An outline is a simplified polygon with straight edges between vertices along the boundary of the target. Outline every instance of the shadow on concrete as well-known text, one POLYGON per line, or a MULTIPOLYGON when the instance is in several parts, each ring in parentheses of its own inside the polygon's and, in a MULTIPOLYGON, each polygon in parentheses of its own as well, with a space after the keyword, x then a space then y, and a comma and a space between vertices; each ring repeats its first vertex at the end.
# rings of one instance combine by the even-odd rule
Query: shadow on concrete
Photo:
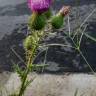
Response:
MULTIPOLYGON (((45 70, 42 71, 50 73, 74 72, 91 72, 89 67, 88 66, 82 58, 79 53, 75 50, 71 48, 65 47, 58 47, 54 46, 56 47, 49 47, 47 54, 46 62, 44 63, 49 64, 49 66, 43 69, 45 70)), ((25 36, 27 29, 28 28, 24 25, 21 26, 25 26, 25 27, 22 28, 21 32, 18 33, 18 28, 13 31, 12 34, 8 35, 5 35, 0 42, 0 71, 4 71, 4 70, 8 71, 12 71, 13 66, 12 61, 16 62, 15 63, 15 64, 19 64, 22 67, 26 66, 20 60, 14 53, 10 48, 12 48, 21 56, 24 61, 25 59, 24 54, 24 50, 22 44, 23 40, 25 37, 25 36)), ((95 72, 96 70, 96 42, 93 41, 85 37, 83 37, 81 48, 82 51, 87 60, 94 70, 95 72)), ((68 44, 67 38, 63 36, 61 37, 60 38, 58 34, 54 37, 50 37, 46 38, 44 42, 47 43, 55 43, 68 44)), ((96 22, 90 22, 88 27, 86 31, 87 31, 87 33, 95 37, 96 39, 96 22)), ((35 63, 40 63, 40 64, 44 62, 45 52, 45 51, 41 53, 34 62, 35 63)), ((70 44, 72 43, 69 40, 70 44)), ((41 72, 40 70, 39 72, 41 72)))
MULTIPOLYGON (((49 64, 50 66, 44 69, 43 71, 46 72, 52 73, 68 71, 71 72, 90 72, 90 70, 88 66, 84 61, 78 52, 77 52, 73 49, 65 47, 50 47, 48 50, 46 61, 45 63, 49 64)), ((24 65, 25 64, 21 62, 18 57, 14 54, 10 48, 14 48, 17 53, 25 60, 24 55, 24 50, 22 46, 23 38, 24 40, 27 29, 26 24, 22 24, 23 27, 20 33, 18 31, 19 28, 14 29, 11 35, 5 35, 0 42, 0 71, 5 71, 3 70, 9 71, 13 71, 12 66, 13 68, 13 65, 11 61, 14 61, 17 65, 19 62, 19 64, 22 68, 24 65)), ((81 44, 81 49, 84 55, 88 61, 91 65, 94 70, 96 70, 96 42, 93 41, 85 37, 83 37, 82 46, 81 44)), ((26 15, 30 14, 30 12, 28 8, 26 3, 22 3, 15 6, 8 6, 0 8, 0 15, 2 16, 6 15, 13 16, 26 15)), ((77 0, 62 0, 62 2, 61 2, 58 0, 57 1, 52 8, 57 10, 58 9, 62 7, 60 6, 67 5, 78 6, 94 4, 94 5, 96 4, 96 0, 80 0, 80 2, 79 4, 75 3, 77 0)), ((65 44, 69 43, 67 41, 68 39, 62 34, 58 34, 54 37, 50 37, 44 40, 46 41, 43 42, 48 43, 58 43, 65 44)), ((93 22, 94 21, 96 21, 96 20, 94 20, 91 22, 89 22, 89 25, 86 31, 89 34, 95 38, 96 38, 96 22, 93 22)), ((44 62, 45 51, 43 54, 42 52, 35 61, 34 63, 40 63, 44 62)), ((89 10, 86 11, 85 9, 84 14, 89 10)), ((71 44, 71 42, 69 41, 70 43, 68 44, 71 44)), ((83 10, 82 7, 81 9, 83 10)), ((83 15, 82 16, 83 18, 83 15)))
MULTIPOLYGON (((14 6, 10 5, 2 7, 0 7, 0 15, 3 16, 5 15, 10 16, 18 16, 22 15, 31 14, 31 11, 29 10, 26 2, 25 2, 21 4, 19 4, 14 6)), ((53 5, 54 6, 52 6, 54 10, 60 9, 63 5, 77 6, 87 5, 87 6, 91 4, 96 4, 96 0, 60 0, 62 1, 57 0, 53 5)))
POLYGON ((23 32, 27 31, 26 30, 25 27, 23 30, 22 28, 22 32, 23 33, 18 33, 18 29, 13 29, 15 30, 11 33, 13 34, 7 35, 5 35, 2 39, 1 41, 0 39, 0 71, 6 70, 7 71, 12 71, 13 69, 12 70, 13 66, 12 60, 13 61, 14 61, 15 64, 21 63, 18 65, 22 65, 22 64, 18 58, 17 57, 12 50, 13 48, 24 60, 23 56, 24 58, 24 51, 22 45, 22 41, 25 37, 24 33, 23 32))

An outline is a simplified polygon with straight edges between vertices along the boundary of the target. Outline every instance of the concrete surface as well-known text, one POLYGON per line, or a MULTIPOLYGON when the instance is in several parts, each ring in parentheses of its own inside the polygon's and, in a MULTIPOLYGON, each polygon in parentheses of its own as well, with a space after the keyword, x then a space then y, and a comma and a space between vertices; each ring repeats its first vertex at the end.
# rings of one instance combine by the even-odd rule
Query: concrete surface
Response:
MULTIPOLYGON (((78 95, 76 96, 96 96, 96 76, 95 76, 91 74, 69 74, 65 73, 67 74, 58 75, 42 74, 41 75, 39 74, 40 75, 33 73, 35 74, 31 74, 27 77, 30 79, 34 78, 33 82, 31 84, 27 89, 24 96, 74 96, 74 95, 77 89, 77 93, 78 95)), ((20 80, 17 74, 15 73, 11 73, 9 78, 8 80, 4 85, 4 87, 6 91, 4 91, 4 88, 2 92, 4 94, 1 96, 8 96, 8 93, 12 94, 10 93, 14 92, 18 92, 21 82, 20 84, 20 80), (6 93, 7 91, 7 95, 6 93)))

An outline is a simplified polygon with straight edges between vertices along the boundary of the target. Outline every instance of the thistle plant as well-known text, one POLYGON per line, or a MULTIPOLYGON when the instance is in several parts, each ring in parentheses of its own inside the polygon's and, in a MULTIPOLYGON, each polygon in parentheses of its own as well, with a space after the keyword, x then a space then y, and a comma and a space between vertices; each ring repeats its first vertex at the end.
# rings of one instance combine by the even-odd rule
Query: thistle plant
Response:
MULTIPOLYGON (((20 78, 21 82, 21 84, 19 92, 8 96, 24 96, 24 93, 26 89, 30 84, 33 80, 28 80, 28 74, 34 70, 34 68, 47 66, 44 64, 39 64, 41 65, 35 64, 34 65, 34 61, 38 53, 37 51, 39 47, 47 47, 47 48, 51 46, 58 46, 69 47, 76 50, 81 56, 85 62, 89 67, 92 73, 93 72, 94 74, 94 71, 83 54, 81 50, 81 44, 83 36, 85 36, 93 41, 95 41, 96 43, 96 39, 90 36, 89 34, 85 33, 84 33, 86 29, 87 26, 86 25, 82 31, 81 28, 89 18, 96 10, 96 8, 94 9, 84 21, 81 25, 78 26, 81 26, 74 31, 76 32, 71 32, 70 25, 69 15, 68 14, 70 10, 70 6, 63 6, 58 13, 53 16, 52 13, 51 6, 54 0, 28 0, 28 6, 32 13, 30 17, 29 18, 28 23, 28 27, 29 31, 28 35, 23 42, 24 50, 25 48, 26 59, 24 63, 26 64, 26 65, 25 69, 22 69, 16 65, 15 66, 16 71, 18 74, 20 78), (58 31, 62 30, 65 31, 64 30, 60 28, 62 28, 64 24, 64 19, 67 14, 68 16, 68 27, 69 31, 68 33, 64 32, 64 34, 70 40, 72 44, 72 46, 67 44, 66 45, 64 44, 47 44, 45 45, 41 44, 42 40, 48 35, 55 29, 58 31), (48 29, 46 32, 46 28, 48 29)), ((78 94, 78 90, 77 89, 74 95, 75 96, 79 95, 78 94)))
MULTIPOLYGON (((39 64, 34 64, 34 61, 38 53, 37 51, 39 47, 47 47, 47 48, 51 46, 58 46, 69 47, 76 50, 81 55, 83 59, 89 67, 92 72, 94 73, 94 71, 83 54, 80 48, 81 48, 82 37, 85 36, 92 40, 96 41, 96 40, 87 34, 83 32, 85 31, 87 26, 85 26, 84 30, 81 30, 81 28, 87 20, 95 11, 93 10, 92 12, 85 20, 75 32, 71 32, 70 27, 69 15, 68 18, 68 24, 69 32, 67 33, 64 32, 65 36, 66 36, 71 40, 72 46, 71 45, 59 44, 52 44, 42 45, 41 43, 44 38, 51 33, 55 28, 58 31, 60 31, 64 24, 64 19, 67 14, 68 16, 68 14, 70 10, 70 6, 63 6, 58 13, 53 16, 52 14, 51 7, 52 4, 54 0, 28 0, 28 6, 30 9, 32 13, 33 14, 29 17, 28 24, 29 33, 28 35, 25 39, 23 43, 24 48, 25 50, 26 56, 26 68, 23 70, 16 65, 15 66, 16 72, 18 73, 21 80, 21 84, 19 92, 17 94, 9 95, 12 96, 23 96, 26 89, 30 84, 33 80, 28 80, 28 74, 34 70, 34 68, 38 67, 42 67, 46 65, 45 64, 37 65, 39 64), (46 28, 48 29, 46 32, 46 28)), ((75 96, 77 96, 77 92, 76 90, 75 96)))
POLYGON ((12 95, 10 96, 23 96, 25 91, 28 86, 33 80, 32 78, 32 80, 28 80, 27 78, 29 73, 33 71, 32 70, 36 67, 41 67, 46 65, 34 65, 34 61, 36 57, 36 54, 38 54, 37 50, 39 50, 37 49, 41 46, 41 42, 45 37, 46 35, 50 34, 50 32, 48 32, 55 28, 56 29, 58 29, 62 27, 64 21, 64 17, 68 14, 69 10, 69 6, 66 6, 61 9, 56 15, 52 16, 51 17, 52 13, 51 10, 51 6, 53 2, 53 0, 28 0, 28 6, 31 10, 32 11, 32 15, 30 17, 28 21, 28 27, 29 31, 30 31, 28 35, 25 39, 23 43, 24 49, 25 49, 26 57, 26 68, 23 70, 16 65, 15 66, 16 72, 18 73, 21 80, 21 84, 20 89, 18 94, 12 95), (44 30, 48 27, 49 27, 49 30, 49 31, 45 32, 47 31, 44 30))

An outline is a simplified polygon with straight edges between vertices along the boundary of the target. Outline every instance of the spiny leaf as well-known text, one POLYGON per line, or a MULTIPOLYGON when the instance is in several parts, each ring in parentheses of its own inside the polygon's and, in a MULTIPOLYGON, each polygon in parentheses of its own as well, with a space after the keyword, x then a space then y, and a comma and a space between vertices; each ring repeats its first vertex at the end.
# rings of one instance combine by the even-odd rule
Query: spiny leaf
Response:
POLYGON ((28 81, 27 79, 26 83, 25 88, 30 85, 33 81, 35 79, 31 79, 31 80, 28 81))
POLYGON ((30 71, 36 70, 36 69, 49 66, 49 64, 30 64, 30 71))
POLYGON ((23 72, 22 70, 18 65, 14 64, 14 68, 17 73, 22 81, 23 78, 23 74, 24 70, 23 72))

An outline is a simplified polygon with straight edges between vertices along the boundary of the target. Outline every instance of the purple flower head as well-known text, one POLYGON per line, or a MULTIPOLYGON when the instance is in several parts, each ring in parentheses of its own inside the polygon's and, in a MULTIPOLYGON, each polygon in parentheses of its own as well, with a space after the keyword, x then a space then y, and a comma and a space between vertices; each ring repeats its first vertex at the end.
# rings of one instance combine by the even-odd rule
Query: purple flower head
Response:
POLYGON ((48 10, 52 2, 52 0, 28 0, 28 6, 31 10, 31 11, 40 13, 44 12, 48 10))

